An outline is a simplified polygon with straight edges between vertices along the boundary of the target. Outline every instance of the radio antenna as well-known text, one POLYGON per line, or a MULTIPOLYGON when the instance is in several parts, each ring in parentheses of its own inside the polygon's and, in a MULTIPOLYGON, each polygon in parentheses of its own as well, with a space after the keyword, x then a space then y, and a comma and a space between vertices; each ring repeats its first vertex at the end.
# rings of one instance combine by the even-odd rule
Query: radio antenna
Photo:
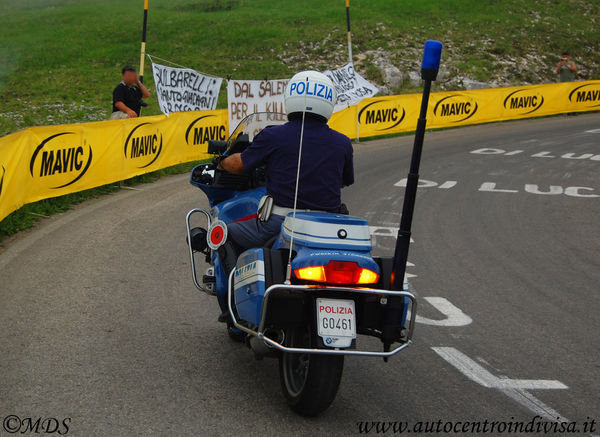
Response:
MULTIPOLYGON (((305 88, 304 97, 304 104, 302 114, 302 121, 301 126, 299 148, 297 170, 295 190, 291 232, 290 245, 289 250, 285 284, 290 286, 291 282, 291 276, 292 270, 291 265, 293 244, 295 232, 294 230, 295 226, 298 192, 302 153, 303 143, 303 135, 305 122, 306 108, 306 90, 305 88)), ((306 79, 306 87, 308 87, 308 76, 306 79)))

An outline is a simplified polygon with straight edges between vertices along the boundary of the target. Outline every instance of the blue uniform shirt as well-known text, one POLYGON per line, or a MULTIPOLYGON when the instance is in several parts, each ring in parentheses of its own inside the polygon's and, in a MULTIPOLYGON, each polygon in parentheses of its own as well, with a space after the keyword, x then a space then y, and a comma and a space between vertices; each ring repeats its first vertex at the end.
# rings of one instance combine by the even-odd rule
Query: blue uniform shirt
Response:
MULTIPOLYGON (((353 161, 353 149, 350 139, 337 131, 330 129, 326 123, 307 117, 305 122, 297 207, 301 209, 311 209, 338 212, 341 202, 341 187, 350 185, 354 182, 353 161)), ((252 144, 241 155, 244 171, 248 171, 266 164, 266 179, 267 193, 272 196, 276 205, 289 208, 293 208, 297 169, 301 124, 301 120, 295 119, 281 125, 263 129, 254 139, 252 144)))

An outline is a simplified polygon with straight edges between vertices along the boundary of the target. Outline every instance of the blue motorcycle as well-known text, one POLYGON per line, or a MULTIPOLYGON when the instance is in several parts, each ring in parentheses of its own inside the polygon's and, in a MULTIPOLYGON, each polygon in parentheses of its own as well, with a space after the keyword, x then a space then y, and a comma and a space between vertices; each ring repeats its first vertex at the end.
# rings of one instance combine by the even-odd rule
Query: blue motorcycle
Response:
MULTIPOLYGON (((278 357, 281 387, 289 405, 300 415, 313 416, 325 411, 335 398, 341 379, 345 356, 383 357, 385 361, 410 345, 415 323, 417 303, 404 278, 410 238, 410 230, 418 180, 418 170, 426 122, 425 118, 431 83, 436 78, 442 43, 427 41, 421 70, 425 87, 396 247, 394 257, 373 257, 368 221, 361 218, 326 212, 288 212, 279 234, 265 245, 238 253, 227 243, 227 225, 242 220, 256 220, 260 202, 266 194, 264 169, 259 168, 249 174, 237 175, 228 173, 212 164, 200 164, 192 170, 190 183, 202 190, 209 200, 210 210, 193 209, 186 216, 188 245, 194 284, 200 290, 216 296, 223 312, 218 320, 226 323, 230 338, 247 344, 257 358, 278 357), (363 345, 366 336, 381 339, 382 350, 367 349, 363 345), (196 258, 203 256, 209 266, 203 276, 199 277, 196 258), (192 227, 191 221, 196 214, 206 219, 206 227, 192 227)), ((245 117, 226 142, 209 141, 208 152, 217 155, 229 155, 243 151, 252 144, 253 139, 264 127, 286 123, 286 114, 256 113, 245 117)))
MULTIPOLYGON (((280 378, 284 394, 293 409, 302 415, 316 415, 328 407, 334 399, 340 383, 345 355, 389 357, 409 346, 413 332, 416 304, 414 296, 408 291, 391 291, 392 259, 371 257, 371 238, 367 221, 361 218, 323 212, 289 212, 283 223, 280 233, 264 247, 254 248, 235 255, 235 268, 229 272, 225 258, 232 256, 231 250, 225 250, 228 224, 241 220, 256 220, 260 200, 265 196, 264 168, 247 175, 234 175, 218 169, 213 164, 202 164, 192 170, 190 182, 204 192, 209 199, 210 210, 194 209, 187 214, 188 239, 194 283, 198 289, 217 296, 231 337, 246 343, 258 359, 266 356, 279 358, 280 378), (400 298, 392 341, 398 344, 392 351, 371 351, 360 348, 360 335, 382 338, 390 297, 400 298), (197 273, 196 257, 200 254, 211 265, 201 279, 197 273), (207 223, 206 228, 192 227, 191 218, 196 214, 203 216, 207 223), (286 278, 288 262, 291 267, 290 279, 286 278), (409 305, 412 314, 407 320, 409 305)), ((243 151, 262 128, 287 122, 286 114, 256 113, 244 119, 226 142, 210 141, 209 153, 228 155, 243 151)))

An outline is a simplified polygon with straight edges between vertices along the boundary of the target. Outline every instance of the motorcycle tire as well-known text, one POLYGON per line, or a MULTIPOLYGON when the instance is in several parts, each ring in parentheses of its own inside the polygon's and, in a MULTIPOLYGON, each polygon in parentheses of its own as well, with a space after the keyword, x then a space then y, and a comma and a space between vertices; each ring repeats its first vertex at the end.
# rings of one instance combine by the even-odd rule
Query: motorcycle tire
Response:
MULTIPOLYGON (((315 416, 326 410, 332 403, 337 393, 341 380, 343 369, 344 355, 304 354, 283 352, 279 359, 280 383, 288 404, 294 412, 304 416, 315 416)), ((310 347, 310 333, 307 328, 291 330, 286 333, 286 342, 288 346, 301 347, 310 347)))

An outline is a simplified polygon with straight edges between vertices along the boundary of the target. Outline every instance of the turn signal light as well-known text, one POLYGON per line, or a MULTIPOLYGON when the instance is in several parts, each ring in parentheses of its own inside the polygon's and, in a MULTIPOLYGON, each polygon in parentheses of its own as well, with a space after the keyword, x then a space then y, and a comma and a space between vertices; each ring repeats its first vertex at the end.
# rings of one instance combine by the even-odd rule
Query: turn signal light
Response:
POLYGON ((319 282, 326 282, 325 278, 325 274, 323 266, 310 266, 312 267, 307 267, 296 269, 294 271, 297 278, 303 280, 319 282))
POLYGON ((342 261, 330 261, 327 265, 315 266, 299 268, 294 270, 296 277, 301 280, 341 285, 373 284, 379 281, 379 274, 368 269, 360 267, 356 262, 342 261))

